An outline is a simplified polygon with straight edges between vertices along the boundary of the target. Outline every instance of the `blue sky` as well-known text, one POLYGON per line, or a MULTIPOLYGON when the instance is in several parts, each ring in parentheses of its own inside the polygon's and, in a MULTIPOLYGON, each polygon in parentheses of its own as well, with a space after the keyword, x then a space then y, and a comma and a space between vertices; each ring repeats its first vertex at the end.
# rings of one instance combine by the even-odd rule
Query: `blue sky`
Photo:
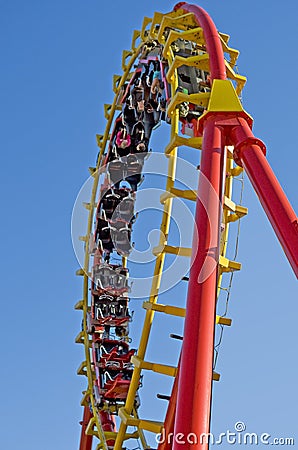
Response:
MULTIPOLYGON (((156 11, 170 11, 175 4, 168 1, 137 2, 133 0, 108 2, 50 1, 1 1, 1 124, 2 244, 1 273, 2 306, 1 373, 2 387, 0 444, 7 450, 51 450, 74 450, 78 446, 81 391, 86 387, 85 380, 78 377, 75 372, 83 357, 83 349, 73 341, 80 328, 81 315, 72 308, 81 297, 81 280, 73 275, 78 267, 71 243, 70 228, 71 212, 78 192, 88 175, 88 166, 94 165, 97 152, 95 133, 104 131, 103 103, 112 102, 112 75, 120 72, 122 49, 129 49, 133 29, 140 28, 144 15, 151 16, 156 11)), ((225 333, 218 365, 222 378, 214 388, 213 429, 215 433, 232 430, 235 422, 241 420, 247 424, 247 431, 259 433, 267 432, 274 437, 296 437, 297 397, 296 325, 298 309, 296 280, 253 191, 246 178, 244 201, 250 213, 242 222, 239 256, 244 268, 234 278, 229 314, 234 323, 225 333)), ((267 144, 269 161, 297 212, 297 96, 296 82, 297 64, 297 2, 289 0, 286 8, 278 1, 240 3, 233 0, 227 2, 202 0, 200 4, 210 13, 219 30, 231 35, 231 44, 240 50, 239 71, 249 79, 243 93, 244 108, 255 118, 254 133, 267 144)), ((154 419, 154 402, 144 390, 143 403, 148 418, 154 419)), ((154 342, 162 331, 161 319, 157 319, 154 342)), ((136 341, 142 311, 133 325, 136 341)), ((173 324, 174 333, 182 324, 173 324)), ((150 358, 154 358, 154 350, 150 350, 150 358)))

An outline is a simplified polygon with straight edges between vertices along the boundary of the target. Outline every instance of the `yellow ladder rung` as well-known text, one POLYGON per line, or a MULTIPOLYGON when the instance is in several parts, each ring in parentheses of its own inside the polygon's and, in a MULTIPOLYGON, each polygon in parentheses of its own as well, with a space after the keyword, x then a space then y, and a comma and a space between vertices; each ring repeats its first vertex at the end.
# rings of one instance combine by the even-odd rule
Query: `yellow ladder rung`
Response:
POLYGON ((110 104, 104 104, 104 115, 107 120, 109 120, 112 107, 112 105, 110 104))
POLYGON ((230 35, 229 35, 225 33, 220 32, 218 33, 225 43, 228 44, 229 38, 230 40, 230 35))
POLYGON ((96 134, 96 139, 98 147, 102 147, 101 146, 103 142, 104 135, 102 135, 96 134))
POLYGON ((143 308, 147 310, 152 310, 179 317, 185 317, 186 312, 185 308, 182 308, 168 305, 158 304, 159 303, 144 302, 143 304, 143 308))
POLYGON ((158 246, 153 248, 153 255, 156 256, 160 255, 162 253, 174 254, 180 256, 191 257, 192 250, 191 248, 179 247, 172 246, 166 245, 160 245, 158 246))
MULTIPOLYGON (((157 312, 161 312, 166 314, 175 316, 180 317, 185 317, 186 313, 186 309, 184 308, 174 306, 170 305, 165 305, 157 303, 152 303, 147 301, 143 303, 143 308, 147 310, 152 310, 157 312)), ((232 322, 233 321, 229 318, 224 317, 217 315, 216 316, 216 324, 226 325, 227 326, 231 326, 232 322)))
POLYGON ((217 315, 216 316, 216 324, 219 324, 227 326, 231 326, 232 322, 232 320, 230 318, 224 317, 217 315))
POLYGON ((92 417, 89 422, 86 428, 85 434, 94 436, 98 437, 98 432, 95 419, 96 418, 92 417))
POLYGON ((234 66, 240 53, 239 50, 232 48, 228 46, 228 42, 230 38, 230 36, 226 34, 222 33, 219 33, 220 38, 222 46, 224 52, 229 53, 230 57, 231 58, 230 63, 232 67, 234 66))
POLYGON ((85 271, 83 269, 79 269, 76 271, 76 275, 79 276, 84 276, 85 275, 85 271))
POLYGON ((119 412, 118 414, 124 424, 128 426, 134 426, 157 434, 161 432, 164 424, 161 422, 153 421, 149 420, 145 420, 133 417, 128 414, 124 407, 120 408, 119 407, 119 412))
POLYGON ((82 344, 84 344, 84 331, 82 331, 76 336, 75 341, 75 343, 82 344))
POLYGON ((243 168, 239 166, 234 167, 230 172, 233 177, 240 175, 243 171, 243 168))
MULTIPOLYGON (((162 253, 166 253, 173 254, 180 256, 191 257, 192 252, 192 248, 179 247, 166 245, 160 245, 158 246, 153 248, 153 253, 156 257, 162 253)), ((235 262, 237 261, 232 261, 220 255, 219 260, 219 264, 224 272, 229 272, 242 269, 241 268, 241 263, 235 262)))
POLYGON ((190 147, 196 149, 201 149, 202 147, 202 137, 197 137, 185 138, 181 136, 177 135, 175 135, 171 140, 169 144, 166 146, 165 150, 165 154, 168 155, 177 147, 184 146, 190 147))
POLYGON ((121 75, 113 75, 113 91, 116 95, 118 93, 119 89, 120 82, 122 77, 121 75))
POLYGON ((219 381, 220 379, 220 374, 216 372, 213 372, 213 378, 212 376, 213 381, 219 381))
POLYGON ((131 357, 131 361, 134 365, 135 367, 146 370, 150 370, 154 372, 173 377, 175 377, 177 372, 177 368, 173 366, 166 365, 145 361, 139 358, 137 358, 139 357, 135 355, 131 357))
POLYGON ((234 261, 229 260, 229 259, 222 256, 220 256, 219 259, 219 264, 223 272, 230 272, 241 269, 241 263, 234 261))
POLYGON ((201 55, 192 56, 187 58, 176 55, 174 58, 172 63, 168 70, 166 77, 169 82, 171 81, 175 71, 176 70, 180 67, 185 65, 186 66, 195 67, 202 70, 207 71, 209 71, 209 54, 205 53, 201 55))
POLYGON ((170 198, 177 197, 193 201, 196 201, 197 197, 197 193, 195 191, 191 190, 182 190, 175 188, 170 188, 170 191, 168 191, 161 195, 160 200, 161 203, 164 204, 166 200, 170 198))
MULTIPOLYGON (((139 433, 140 432, 136 431, 132 433, 126 433, 124 439, 124 440, 133 439, 139 439, 139 433)), ((117 435, 117 432, 111 432, 106 431, 104 434, 105 438, 107 441, 111 439, 116 439, 117 435)))
POLYGON ((132 44, 131 46, 134 51, 136 50, 136 42, 139 37, 140 39, 141 33, 141 31, 139 30, 134 30, 133 33, 132 40, 132 44))
MULTIPOLYGON (((203 44, 205 42, 202 28, 198 27, 193 29, 192 29, 181 32, 178 32, 174 30, 171 30, 168 36, 164 46, 163 52, 163 56, 166 58, 171 44, 178 39, 181 38, 185 40, 190 40, 199 44, 203 44)), ((158 37, 158 39, 162 39, 162 36, 164 32, 164 26, 162 22, 159 32, 158 37)))
POLYGON ((229 198, 225 196, 224 199, 224 208, 234 213, 228 216, 228 222, 231 222, 236 220, 248 214, 248 209, 245 207, 241 205, 237 205, 229 198))
POLYGON ((161 21, 160 28, 162 35, 166 27, 167 28, 171 28, 183 30, 187 30, 190 26, 193 28, 198 26, 197 22, 196 22, 192 13, 184 13, 180 14, 178 9, 178 11, 165 15, 161 21))
POLYGON ((192 201, 196 201, 197 197, 197 192, 196 192, 192 190, 182 190, 175 188, 171 188, 170 191, 173 195, 182 198, 187 199, 192 201))
POLYGON ((91 209, 91 203, 83 202, 83 204, 84 208, 90 211, 91 209))
POLYGON ((225 62, 227 77, 228 78, 233 80, 236 81, 236 85, 237 85, 235 90, 236 90, 237 95, 241 95, 240 94, 247 80, 246 77, 235 73, 231 65, 226 61, 225 62))
POLYGON ((145 40, 146 36, 145 36, 147 29, 146 29, 148 25, 152 22, 152 19, 148 17, 144 17, 143 24, 142 23, 141 38, 143 40, 145 40))
POLYGON ((133 53, 131 51, 127 50, 123 50, 122 55, 122 67, 123 71, 125 71, 127 67, 126 61, 128 57, 132 56, 133 53))
POLYGON ((85 361, 83 361, 79 367, 77 371, 77 374, 80 375, 87 376, 87 362, 85 361))
POLYGON ((240 219, 246 215, 248 213, 247 208, 244 208, 243 206, 243 211, 239 210, 234 214, 229 214, 227 218, 227 222, 230 223, 230 222, 234 222, 240 219), (247 211, 244 211, 245 210, 247 211))
POLYGON ((153 17, 152 19, 151 26, 149 31, 149 35, 151 39, 157 39, 157 37, 159 29, 157 30, 156 31, 156 26, 161 24, 160 23, 162 22, 164 15, 163 13, 155 12, 153 17))
POLYGON ((80 403, 82 407, 83 406, 88 406, 88 401, 90 397, 90 392, 88 391, 84 391, 83 393, 83 397, 80 403))
POLYGON ((236 206, 236 205, 229 197, 225 196, 224 197, 224 207, 230 211, 231 211, 235 212, 236 206))
POLYGON ((206 108, 208 107, 210 96, 210 92, 204 93, 186 94, 182 92, 176 92, 176 93, 172 98, 167 108, 167 113, 169 117, 173 115, 174 113, 175 108, 180 104, 184 102, 191 103, 195 105, 200 106, 206 108))
POLYGON ((77 302, 74 307, 75 310, 83 310, 84 302, 84 300, 81 300, 77 302))
POLYGON ((94 177, 94 176, 96 172, 96 168, 94 167, 89 167, 88 170, 90 174, 90 175, 94 177))

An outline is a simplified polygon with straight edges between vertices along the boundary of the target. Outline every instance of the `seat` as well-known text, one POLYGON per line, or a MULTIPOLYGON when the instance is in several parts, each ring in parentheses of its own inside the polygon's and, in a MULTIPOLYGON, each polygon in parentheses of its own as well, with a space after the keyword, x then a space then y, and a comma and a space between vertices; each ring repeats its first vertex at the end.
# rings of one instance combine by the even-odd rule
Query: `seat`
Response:
POLYGON ((113 379, 111 379, 106 382, 103 388, 105 390, 104 397, 107 399, 113 399, 124 400, 126 399, 131 380, 131 374, 130 377, 121 373, 120 373, 113 379), (126 379, 124 377, 125 375, 126 379))
POLYGON ((119 217, 126 222, 129 223, 132 219, 134 215, 134 207, 135 201, 131 196, 127 196, 121 201, 117 207, 117 212, 119 217))
POLYGON ((117 184, 125 178, 124 174, 125 172, 125 163, 124 163, 119 159, 115 159, 108 164, 108 171, 110 175, 111 182, 114 184, 117 184))
POLYGON ((100 201, 101 210, 105 211, 106 218, 109 219, 111 218, 117 206, 121 199, 119 195, 118 195, 114 192, 115 191, 109 190, 100 201))

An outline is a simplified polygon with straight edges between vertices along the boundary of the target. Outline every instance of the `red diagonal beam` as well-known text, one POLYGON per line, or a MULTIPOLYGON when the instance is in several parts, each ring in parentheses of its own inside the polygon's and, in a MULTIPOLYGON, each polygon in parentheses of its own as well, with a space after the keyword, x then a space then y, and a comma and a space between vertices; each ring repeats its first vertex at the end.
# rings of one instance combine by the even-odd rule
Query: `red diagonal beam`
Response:
POLYGON ((298 277, 298 226, 297 217, 286 196, 272 170, 265 156, 264 146, 261 141, 255 138, 245 118, 238 117, 239 125, 232 128, 230 132, 231 143, 235 146, 234 158, 239 165, 243 166, 258 196, 264 210, 270 222, 297 277, 298 277))

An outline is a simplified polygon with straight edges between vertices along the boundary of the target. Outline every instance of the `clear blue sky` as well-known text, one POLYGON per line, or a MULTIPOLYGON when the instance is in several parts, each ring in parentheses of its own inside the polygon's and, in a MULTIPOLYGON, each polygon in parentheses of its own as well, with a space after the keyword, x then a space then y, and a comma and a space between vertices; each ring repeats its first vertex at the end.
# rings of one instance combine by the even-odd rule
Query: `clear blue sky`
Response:
MULTIPOLYGON (((72 208, 79 189, 88 176, 87 167, 94 165, 97 152, 95 133, 104 131, 103 103, 112 102, 112 75, 120 72, 122 49, 129 49, 133 29, 140 28, 144 15, 151 16, 156 11, 170 11, 175 3, 167 0, 146 2, 134 0, 107 2, 13 0, 0 2, 1 66, 1 126, 2 242, 1 273, 2 277, 1 402, 0 446, 6 450, 74 450, 78 447, 81 393, 87 382, 75 373, 83 357, 83 348, 73 343, 80 328, 81 315, 72 307, 81 297, 81 280, 73 275, 78 267, 71 244, 70 223, 72 208)), ((298 306, 296 281, 254 193, 246 179, 244 203, 249 209, 249 214, 242 222, 239 257, 244 269, 235 276, 229 314, 233 319, 233 326, 226 330, 218 365, 222 378, 214 389, 213 430, 217 433, 232 430, 236 421, 245 421, 248 432, 269 433, 274 437, 297 437, 297 365, 296 351, 298 306)), ((267 144, 269 161, 297 212, 297 88, 297 3, 293 0, 286 2, 253 0, 247 3, 202 0, 199 4, 210 13, 219 30, 231 35, 231 45, 241 50, 238 70, 249 78, 243 94, 244 108, 255 118, 254 132, 267 144)), ((147 418, 153 418, 153 404, 144 389, 144 405, 148 403, 147 418)))

